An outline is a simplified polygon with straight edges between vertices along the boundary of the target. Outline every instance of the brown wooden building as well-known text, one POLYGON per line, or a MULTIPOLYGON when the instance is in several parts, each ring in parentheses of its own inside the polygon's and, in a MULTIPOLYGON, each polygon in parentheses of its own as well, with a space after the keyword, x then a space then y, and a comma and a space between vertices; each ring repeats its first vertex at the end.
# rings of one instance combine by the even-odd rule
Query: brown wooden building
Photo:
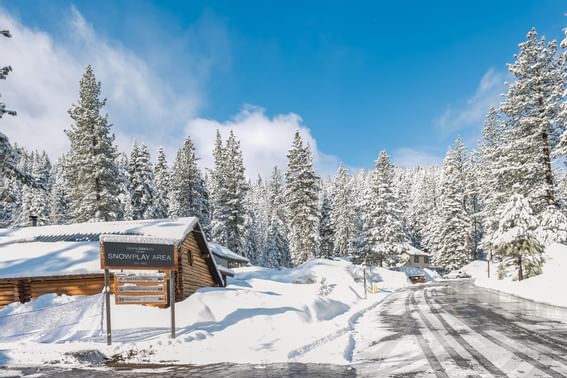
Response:
POLYGON ((100 249, 106 240, 114 240, 173 244, 176 250, 177 268, 175 295, 177 301, 181 301, 202 287, 225 286, 225 282, 213 258, 197 218, 189 217, 174 219, 135 221, 88 223, 56 226, 32 227, 8 230, 0 230, 0 307, 13 302, 26 302, 41 295, 49 293, 72 295, 93 295, 101 292, 104 285, 103 271, 100 266, 100 249))

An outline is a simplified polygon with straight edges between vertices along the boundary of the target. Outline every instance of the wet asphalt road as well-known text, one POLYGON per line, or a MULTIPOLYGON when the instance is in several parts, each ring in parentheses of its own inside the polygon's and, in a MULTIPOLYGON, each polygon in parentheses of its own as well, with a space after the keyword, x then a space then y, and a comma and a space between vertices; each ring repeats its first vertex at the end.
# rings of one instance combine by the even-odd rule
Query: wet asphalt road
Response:
POLYGON ((487 377, 498 376, 521 377, 567 377, 567 309, 535 303, 473 286, 467 279, 419 286, 395 293, 386 300, 384 304, 360 321, 361 328, 376 323, 375 332, 357 335, 356 353, 355 358, 358 362, 354 364, 358 376, 379 377, 383 376, 456 377, 487 377))
POLYGON ((13 376, 78 377, 236 377, 325 377, 487 377, 498 376, 521 377, 567 377, 567 309, 539 304, 473 286, 467 279, 416 286, 394 293, 382 304, 359 319, 353 335, 355 342, 354 361, 352 366, 290 363, 286 364, 254 365, 217 364, 203 366, 151 367, 140 369, 139 365, 108 369, 70 369, 51 367, 0 370, 0 377, 13 376))

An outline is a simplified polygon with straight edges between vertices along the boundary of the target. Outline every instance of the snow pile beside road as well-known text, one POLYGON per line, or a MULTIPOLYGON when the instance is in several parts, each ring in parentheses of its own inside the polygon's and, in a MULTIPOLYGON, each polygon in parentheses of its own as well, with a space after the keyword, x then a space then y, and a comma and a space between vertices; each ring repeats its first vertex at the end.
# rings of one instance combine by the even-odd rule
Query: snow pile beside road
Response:
POLYGON ((344 261, 314 260, 294 269, 275 270, 257 267, 239 268, 227 288, 203 288, 182 302, 176 304, 177 340, 169 340, 169 310, 135 305, 112 305, 112 331, 114 346, 106 347, 103 332, 103 304, 102 295, 86 297, 43 296, 27 304, 13 304, 0 310, 0 358, 4 364, 39 364, 53 362, 71 362, 68 356, 71 351, 98 350, 107 356, 114 356, 129 362, 165 362, 199 364, 221 362, 236 362, 259 363, 295 361, 329 363, 349 363, 353 347, 350 333, 356 320, 368 309, 376 305, 393 290, 408 285, 405 274, 380 268, 374 268, 374 279, 378 282, 379 292, 364 299, 361 268, 344 261))
POLYGON ((487 262, 483 261, 474 261, 461 269, 471 274, 475 280, 475 284, 482 287, 498 290, 525 298, 540 302, 554 305, 567 307, 567 296, 563 290, 565 283, 567 268, 567 245, 556 243, 546 248, 545 253, 545 261, 542 274, 531 278, 520 281, 504 280, 498 280, 496 273, 497 264, 491 264, 491 278, 487 278, 487 262))

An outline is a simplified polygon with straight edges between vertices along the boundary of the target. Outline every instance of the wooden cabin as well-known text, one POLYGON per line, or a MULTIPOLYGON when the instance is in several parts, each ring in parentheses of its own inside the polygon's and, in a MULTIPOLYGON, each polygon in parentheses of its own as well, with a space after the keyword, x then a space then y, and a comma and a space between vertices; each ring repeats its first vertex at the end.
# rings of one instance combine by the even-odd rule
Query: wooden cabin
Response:
POLYGON ((26 302, 41 295, 49 293, 72 295, 93 295, 101 292, 104 286, 104 277, 100 262, 100 249, 105 240, 139 241, 143 240, 154 243, 166 242, 174 245, 177 252, 177 275, 175 293, 176 301, 181 301, 202 287, 214 287, 225 286, 225 281, 211 253, 196 217, 173 219, 90 223, 10 229, 0 229, 0 307, 13 302, 26 302))

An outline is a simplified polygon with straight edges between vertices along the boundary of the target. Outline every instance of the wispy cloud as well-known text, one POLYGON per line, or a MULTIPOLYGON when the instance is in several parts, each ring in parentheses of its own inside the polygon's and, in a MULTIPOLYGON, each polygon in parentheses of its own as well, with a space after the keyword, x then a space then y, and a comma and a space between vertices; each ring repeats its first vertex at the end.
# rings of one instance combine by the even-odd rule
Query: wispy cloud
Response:
POLYGON ((453 132, 465 129, 469 127, 477 126, 481 125, 490 107, 498 105, 501 101, 501 94, 504 93, 506 76, 502 73, 490 68, 483 76, 474 94, 469 98, 461 106, 450 105, 441 116, 434 121, 434 125, 439 129, 445 132, 453 132))
POLYGON ((427 148, 420 149, 408 148, 399 148, 393 152, 392 161, 397 165, 404 168, 421 166, 419 167, 440 166, 443 160, 443 153, 439 153, 427 148))
MULTIPOLYGON (((210 54, 226 54, 222 43, 216 44, 213 52, 207 51, 199 65, 188 66, 189 73, 182 89, 173 86, 176 78, 168 78, 136 51, 131 50, 117 42, 108 40, 100 36, 75 7, 63 17, 68 26, 64 35, 58 38, 43 31, 26 26, 5 11, 0 8, 0 24, 12 32, 13 38, 0 40, 2 52, 2 65, 10 64, 14 70, 0 88, 4 101, 19 113, 17 117, 6 117, 2 119, 2 130, 13 141, 32 149, 44 149, 53 157, 59 156, 68 149, 68 140, 63 131, 72 124, 67 111, 78 98, 79 81, 86 65, 91 63, 97 77, 102 83, 102 93, 108 100, 106 108, 120 148, 127 151, 134 137, 147 143, 154 148, 164 144, 171 152, 179 143, 179 138, 188 119, 195 117, 205 100, 202 88, 209 71, 206 67, 214 63, 210 54)), ((197 28, 210 28, 210 21, 201 21, 197 28)), ((191 36, 195 38, 204 37, 204 32, 195 31, 191 36)), ((223 34, 222 28, 217 28, 216 33, 223 34)))
POLYGON ((299 130, 304 141, 309 143, 313 152, 315 165, 319 173, 323 175, 333 174, 338 166, 338 158, 322 153, 318 148, 316 141, 311 132, 304 124, 300 116, 293 113, 277 115, 270 118, 261 107, 245 106, 239 113, 230 120, 223 122, 208 119, 198 118, 191 120, 186 127, 186 134, 192 137, 201 160, 201 166, 208 168, 213 166, 212 152, 216 136, 216 129, 220 130, 222 137, 226 138, 231 129, 240 141, 247 175, 253 179, 259 174, 267 178, 275 165, 284 170, 287 166, 287 153, 291 146, 294 133, 299 130))

